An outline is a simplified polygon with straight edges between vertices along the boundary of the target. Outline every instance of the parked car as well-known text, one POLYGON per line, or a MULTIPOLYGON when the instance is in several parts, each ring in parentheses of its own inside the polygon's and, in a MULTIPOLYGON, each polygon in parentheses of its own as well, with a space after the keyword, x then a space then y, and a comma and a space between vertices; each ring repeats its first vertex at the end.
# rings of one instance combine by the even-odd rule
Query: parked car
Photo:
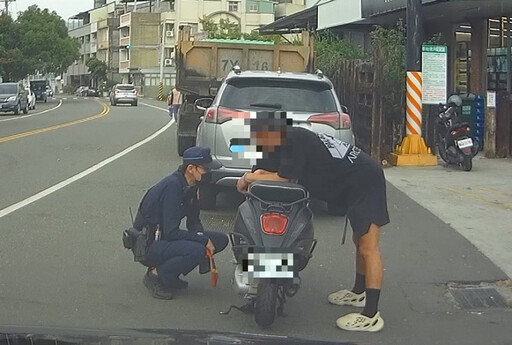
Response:
POLYGON ((116 106, 118 104, 124 103, 128 103, 134 106, 138 106, 138 93, 136 89, 133 85, 129 84, 116 84, 113 88, 110 94, 110 102, 112 106, 116 106))
POLYGON ((80 88, 79 86, 75 92, 75 95, 78 96, 85 96, 87 91, 89 87, 87 86, 80 86, 80 88))
POLYGON ((22 83, 0 83, 0 112, 12 112, 16 115, 20 114, 22 110, 24 114, 28 114, 29 110, 28 94, 24 87, 22 83))
POLYGON ((89 97, 94 97, 98 96, 97 90, 92 88, 88 88, 85 92, 84 90, 84 96, 89 97))
POLYGON ((223 167, 213 170, 211 184, 201 189, 201 203, 203 208, 214 208, 217 193, 221 187, 233 187, 241 176, 251 168, 248 160, 236 160, 232 158, 232 153, 229 148, 231 139, 240 135, 241 128, 233 126, 232 118, 241 118, 249 111, 285 111, 290 113, 294 126, 301 126, 316 132, 321 132, 332 136, 347 143, 354 144, 355 138, 351 128, 351 120, 346 108, 340 104, 330 80, 321 74, 272 72, 273 71, 243 71, 237 70, 229 73, 223 82, 214 100, 202 98, 196 101, 196 108, 205 110, 205 114, 198 127, 196 144, 212 148, 212 155, 223 167))
POLYGON ((29 110, 32 110, 36 108, 36 104, 37 98, 34 92, 28 87, 24 89, 27 91, 28 95, 27 94, 29 106, 29 110))

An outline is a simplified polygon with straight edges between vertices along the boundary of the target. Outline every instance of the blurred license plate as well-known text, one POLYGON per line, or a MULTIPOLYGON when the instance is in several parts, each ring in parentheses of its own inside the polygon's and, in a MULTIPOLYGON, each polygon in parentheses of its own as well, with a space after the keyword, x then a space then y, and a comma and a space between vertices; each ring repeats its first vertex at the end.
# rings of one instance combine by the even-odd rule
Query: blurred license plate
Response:
POLYGON ((253 277, 251 278, 294 278, 294 253, 258 253, 250 252, 245 255, 243 263, 243 271, 253 277))
POLYGON ((457 143, 459 147, 461 149, 473 146, 473 142, 471 138, 466 139, 460 140, 457 143))

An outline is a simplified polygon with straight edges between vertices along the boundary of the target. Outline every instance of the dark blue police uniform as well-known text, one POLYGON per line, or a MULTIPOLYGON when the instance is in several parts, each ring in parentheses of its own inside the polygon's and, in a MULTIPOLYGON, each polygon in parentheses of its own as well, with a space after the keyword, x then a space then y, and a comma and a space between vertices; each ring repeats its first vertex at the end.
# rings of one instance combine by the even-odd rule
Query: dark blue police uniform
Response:
MULTIPOLYGON (((134 225, 138 229, 146 228, 155 229, 157 225, 161 231, 161 238, 152 242, 142 263, 149 267, 156 267, 158 274, 158 278, 166 288, 175 287, 176 283, 180 283, 179 275, 186 275, 199 265, 208 267, 208 260, 206 256, 206 243, 211 240, 215 248, 215 254, 221 251, 228 245, 228 238, 226 234, 212 231, 205 231, 199 217, 200 211, 197 193, 197 186, 189 186, 183 172, 179 170, 164 178, 149 190, 141 201, 134 225), (186 225, 187 230, 180 229, 181 220, 187 216, 186 225)), ((207 153, 210 163, 209 149, 195 147, 186 151, 184 155, 184 167, 191 162, 203 166, 207 166, 202 159, 194 162, 195 156, 204 157, 207 153)), ((200 273, 207 273, 207 269, 200 273)))

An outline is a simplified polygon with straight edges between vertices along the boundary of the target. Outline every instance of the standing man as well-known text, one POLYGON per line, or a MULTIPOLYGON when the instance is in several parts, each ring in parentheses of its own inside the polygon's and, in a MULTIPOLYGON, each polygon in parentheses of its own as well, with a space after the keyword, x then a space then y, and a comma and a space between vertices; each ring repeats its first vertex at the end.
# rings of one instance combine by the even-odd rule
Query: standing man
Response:
POLYGON ((175 121, 177 121, 177 117, 178 111, 182 102, 182 94, 174 87, 168 97, 167 102, 170 107, 169 109, 170 115, 172 118, 174 116, 175 121))
POLYGON ((259 118, 251 120, 251 137, 263 153, 263 158, 258 161, 251 173, 246 173, 237 183, 238 192, 246 192, 250 183, 261 180, 288 181, 295 181, 307 188, 313 197, 332 203, 339 203, 346 201, 348 208, 347 216, 353 230, 353 241, 356 247, 356 276, 353 290, 341 290, 328 295, 328 301, 333 304, 364 307, 361 313, 353 313, 340 317, 336 322, 338 327, 345 330, 377 332, 383 328, 384 322, 378 311, 378 305, 383 275, 383 268, 379 246, 380 228, 389 222, 387 206, 385 178, 381 167, 359 148, 323 134, 317 134, 309 130, 288 125, 283 112, 279 119, 269 119, 268 113, 259 118))
POLYGON ((144 284, 151 292, 153 297, 161 299, 172 299, 173 295, 171 289, 183 289, 189 286, 187 282, 179 278, 180 275, 186 275, 199 265, 201 274, 207 273, 209 269, 209 261, 206 255, 208 249, 212 253, 217 253, 223 250, 228 244, 228 237, 224 233, 209 231, 205 231, 199 217, 198 192, 197 186, 208 181, 213 163, 209 148, 197 147, 191 147, 183 153, 183 164, 173 173, 163 179, 147 191, 140 204, 134 223, 134 228, 139 230, 146 228, 152 235, 152 241, 142 262, 148 269, 143 280, 144 284), (187 217, 186 226, 188 230, 180 230, 181 219, 187 217))

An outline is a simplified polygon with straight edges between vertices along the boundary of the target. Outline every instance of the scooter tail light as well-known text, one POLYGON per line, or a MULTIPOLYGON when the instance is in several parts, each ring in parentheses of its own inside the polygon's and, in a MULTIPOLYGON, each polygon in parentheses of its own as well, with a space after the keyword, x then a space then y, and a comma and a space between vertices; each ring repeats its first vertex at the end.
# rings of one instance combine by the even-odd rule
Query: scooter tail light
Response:
POLYGON ((286 230, 288 224, 289 218, 281 214, 270 213, 268 214, 264 214, 261 219, 262 227, 263 232, 267 234, 276 235, 282 235, 286 230))

